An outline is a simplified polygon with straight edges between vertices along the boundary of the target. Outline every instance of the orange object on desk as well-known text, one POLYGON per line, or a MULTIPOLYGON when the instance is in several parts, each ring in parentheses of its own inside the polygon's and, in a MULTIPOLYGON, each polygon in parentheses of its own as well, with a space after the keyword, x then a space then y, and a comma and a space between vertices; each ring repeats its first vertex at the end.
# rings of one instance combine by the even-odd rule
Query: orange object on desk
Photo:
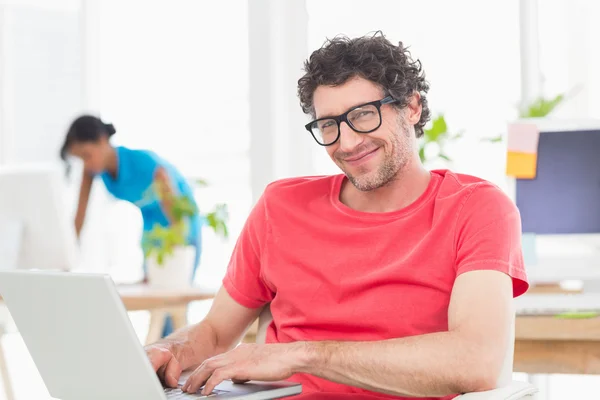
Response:
POLYGON ((533 153, 525 153, 512 151, 508 151, 507 154, 506 175, 521 179, 533 179, 536 177, 537 163, 537 154, 533 153))

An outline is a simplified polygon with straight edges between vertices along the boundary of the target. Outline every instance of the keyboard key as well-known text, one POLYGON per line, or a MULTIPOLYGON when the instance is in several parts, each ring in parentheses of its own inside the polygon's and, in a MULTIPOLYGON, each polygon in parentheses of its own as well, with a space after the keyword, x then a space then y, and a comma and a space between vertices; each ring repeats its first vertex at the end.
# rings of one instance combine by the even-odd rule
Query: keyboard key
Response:
POLYGON ((167 399, 172 400, 199 399, 210 398, 218 396, 220 394, 228 393, 228 391, 218 390, 214 390, 211 394, 204 396, 200 394, 200 390, 197 394, 192 394, 184 392, 179 388, 176 389, 170 388, 164 390, 166 395, 167 395, 167 399))

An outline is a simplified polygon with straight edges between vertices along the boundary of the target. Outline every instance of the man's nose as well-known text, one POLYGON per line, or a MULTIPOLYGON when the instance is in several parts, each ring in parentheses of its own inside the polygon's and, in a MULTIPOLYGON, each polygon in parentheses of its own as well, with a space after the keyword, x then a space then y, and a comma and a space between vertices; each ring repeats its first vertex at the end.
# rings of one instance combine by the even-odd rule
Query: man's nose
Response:
POLYGON ((347 122, 342 121, 340 125, 340 135, 339 142, 340 140, 339 149, 343 152, 352 152, 356 147, 362 143, 364 139, 364 135, 359 133, 355 131, 349 126, 347 122))

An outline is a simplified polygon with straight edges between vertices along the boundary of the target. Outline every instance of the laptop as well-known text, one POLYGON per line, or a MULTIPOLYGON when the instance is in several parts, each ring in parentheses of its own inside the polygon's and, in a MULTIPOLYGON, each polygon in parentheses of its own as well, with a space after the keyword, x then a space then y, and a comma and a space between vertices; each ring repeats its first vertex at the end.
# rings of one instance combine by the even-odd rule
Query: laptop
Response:
MULTIPOLYGON (((52 397, 63 400, 120 400, 142 400, 201 399, 200 391, 196 394, 183 393, 180 389, 164 389, 156 375, 134 330, 112 279, 107 275, 38 271, 0 271, 0 292, 52 397)), ((210 398, 254 400, 282 398, 302 393, 301 385, 288 382, 263 382, 251 381, 242 385, 226 381, 216 387, 210 398)))

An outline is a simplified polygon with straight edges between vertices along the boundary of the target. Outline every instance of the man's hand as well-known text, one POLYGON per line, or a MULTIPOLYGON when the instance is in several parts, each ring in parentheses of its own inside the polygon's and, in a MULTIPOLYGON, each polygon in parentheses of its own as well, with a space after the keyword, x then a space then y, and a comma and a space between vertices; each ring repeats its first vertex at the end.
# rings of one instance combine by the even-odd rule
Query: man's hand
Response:
POLYGON ((178 387, 178 382, 182 372, 180 364, 171 351, 167 347, 159 345, 152 345, 145 348, 146 353, 151 363, 154 370, 157 374, 164 386, 174 388, 178 387))
POLYGON ((187 371, 198 366, 204 361, 218 354, 222 354, 233 348, 240 338, 258 316, 262 309, 252 309, 241 306, 230 297, 224 288, 221 288, 217 294, 208 315, 203 321, 178 330, 172 334, 156 343, 145 347, 146 354, 159 378, 166 387, 176 388, 183 370, 187 371))
POLYGON ((264 345, 252 344, 243 344, 228 352, 208 359, 201 364, 190 376, 182 388, 183 392, 196 393, 204 384, 203 395, 209 395, 218 384, 225 380, 231 379, 238 384, 249 380, 272 381, 287 379, 297 371, 304 359, 303 355, 305 345, 301 343, 290 343, 288 344, 268 344, 264 345))

